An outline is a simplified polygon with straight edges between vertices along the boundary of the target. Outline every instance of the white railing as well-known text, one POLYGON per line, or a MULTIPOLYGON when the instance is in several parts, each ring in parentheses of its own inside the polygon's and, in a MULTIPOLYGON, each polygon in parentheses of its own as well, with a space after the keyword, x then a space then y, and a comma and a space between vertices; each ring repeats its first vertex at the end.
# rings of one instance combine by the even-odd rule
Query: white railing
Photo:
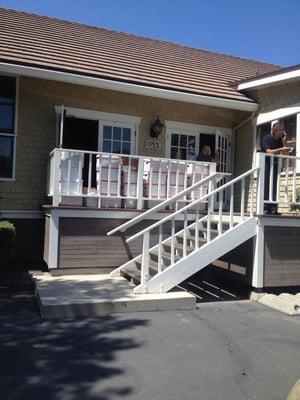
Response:
POLYGON ((257 153, 256 164, 260 172, 258 181, 257 182, 257 214, 263 214, 268 204, 277 206, 280 204, 283 206, 300 205, 300 194, 298 191, 300 179, 298 183, 297 171, 300 165, 300 157, 285 155, 279 155, 264 153, 257 153))
MULTIPOLYGON (((135 225, 143 220, 149 219, 154 217, 156 213, 162 210, 169 209, 177 210, 180 202, 190 202, 194 200, 199 196, 194 195, 200 193, 201 198, 205 194, 217 186, 215 185, 224 178, 228 177, 232 174, 228 173, 217 172, 206 177, 202 180, 196 183, 179 193, 157 205, 119 226, 108 232, 107 235, 110 236, 118 232, 124 232, 131 227, 135 225)), ((205 205, 207 201, 204 201, 202 207, 204 209, 203 205, 205 205)))
POLYGON ((232 229, 237 224, 254 215, 253 180, 259 168, 255 168, 215 189, 210 191, 200 198, 185 206, 128 238, 127 242, 133 241, 143 236, 141 267, 141 284, 135 291, 146 290, 147 284, 150 278, 149 268, 150 262, 150 251, 156 250, 157 258, 157 269, 155 274, 159 274, 166 268, 170 267, 189 254, 199 249, 200 232, 200 228, 206 244, 209 243, 224 233, 224 223, 227 222, 228 229, 232 229), (250 215, 245 214, 246 205, 245 199, 246 185, 250 188, 251 198, 250 215), (230 196, 230 207, 229 214, 224 215, 224 204, 223 200, 228 189, 230 196), (150 249, 150 237, 152 233, 157 234, 158 230, 158 243, 150 249), (166 266, 164 251, 164 246, 168 243, 170 248, 169 253, 169 259, 166 266), (241 193, 239 205, 235 204, 234 197, 234 193, 237 188, 241 193), (203 202, 207 202, 207 216, 200 212, 200 208, 203 202), (182 246, 179 253, 176 243, 176 239, 180 235, 182 239, 182 246), (194 217, 193 221, 189 221, 187 217, 190 210, 194 211, 194 217), (214 208, 215 203, 214 198, 219 193, 219 199, 217 211, 214 208), (196 230, 194 236, 190 238, 190 229, 196 230), (213 223, 217 223, 217 229, 212 228, 213 223), (178 231, 178 222, 182 225, 178 231))
MULTIPOLYGON (((134 208, 138 209, 149 208, 158 203, 170 198, 176 194, 185 190, 197 182, 216 172, 216 167, 214 163, 178 160, 131 155, 123 155, 107 153, 65 149, 54 149, 50 154, 48 185, 48 195, 53 197, 53 205, 83 205, 100 208, 134 208)), ((203 191, 193 191, 192 196, 186 197, 181 201, 192 201, 203 195, 203 191)))

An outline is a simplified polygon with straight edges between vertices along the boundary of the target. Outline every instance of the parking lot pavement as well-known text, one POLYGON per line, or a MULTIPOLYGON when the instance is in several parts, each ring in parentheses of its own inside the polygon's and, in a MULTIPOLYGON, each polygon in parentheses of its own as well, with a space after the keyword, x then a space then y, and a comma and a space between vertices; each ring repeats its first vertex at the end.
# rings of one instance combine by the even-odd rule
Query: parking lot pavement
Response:
POLYGON ((105 317, 41 321, 33 297, 27 294, 16 296, 0 296, 0 370, 1 374, 0 385, 1 398, 8 400, 24 399, 53 400, 115 400, 119 399, 132 400, 247 400, 251 399, 266 400, 285 400, 288 392, 300 376, 300 317, 289 317, 267 308, 255 302, 246 301, 200 304, 196 310, 186 311, 151 312, 115 314, 105 317))

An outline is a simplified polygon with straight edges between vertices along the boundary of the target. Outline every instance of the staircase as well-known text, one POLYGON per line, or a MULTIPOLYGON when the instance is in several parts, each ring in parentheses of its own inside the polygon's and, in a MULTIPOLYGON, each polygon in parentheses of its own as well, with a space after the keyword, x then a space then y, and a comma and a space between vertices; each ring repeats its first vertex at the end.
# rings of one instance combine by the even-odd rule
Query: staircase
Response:
MULTIPOLYGON (((166 292, 244 242, 256 235, 256 220, 253 214, 253 195, 250 200, 250 213, 245 215, 245 186, 248 180, 251 188, 256 169, 252 169, 244 174, 216 188, 217 181, 225 177, 220 174, 216 174, 206 178, 164 203, 177 205, 174 212, 127 239, 127 243, 143 236, 143 248, 141 254, 113 271, 110 275, 115 276, 123 275, 133 281, 136 285, 134 289, 134 293, 159 293, 166 292), (192 201, 186 201, 193 197, 191 193, 208 184, 208 192, 199 199, 192 201), (225 214, 223 208, 223 200, 225 193, 230 196, 230 205, 229 213, 225 214), (238 208, 234 204, 234 191, 238 184, 241 194, 238 208), (158 237, 157 244, 150 248, 150 237, 153 233, 158 237), (178 205, 180 200, 186 200, 185 205, 179 209, 178 205), (214 208, 216 195, 218 200, 218 209, 214 208)), ((144 218, 146 213, 151 214, 157 212, 159 205, 155 208, 117 228, 117 230, 124 232, 127 228, 144 218)), ((115 233, 115 230, 108 234, 115 233)))

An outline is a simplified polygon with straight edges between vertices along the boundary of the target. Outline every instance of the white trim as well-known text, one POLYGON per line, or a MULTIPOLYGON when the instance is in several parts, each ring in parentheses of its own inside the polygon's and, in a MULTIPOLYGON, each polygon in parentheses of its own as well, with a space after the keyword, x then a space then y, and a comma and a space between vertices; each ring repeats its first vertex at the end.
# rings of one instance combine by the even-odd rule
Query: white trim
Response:
POLYGON ((295 80, 300 78, 300 69, 297 69, 297 70, 286 72, 279 73, 268 77, 255 79, 248 82, 242 83, 238 85, 238 90, 242 90, 260 87, 264 86, 268 86, 277 83, 281 83, 288 80, 295 80))
MULTIPOLYGON (((141 117, 135 116, 112 113, 98 111, 87 109, 83 109, 71 107, 63 106, 65 110, 67 116, 72 116, 78 118, 94 120, 101 120, 113 122, 124 123, 135 124, 139 124, 141 120, 141 117)), ((62 106, 56 105, 55 108, 55 112, 60 115, 62 106)))
POLYGON ((205 125, 190 123, 176 121, 166 120, 165 123, 166 128, 192 131, 196 132, 195 131, 206 134, 215 134, 217 129, 221 129, 225 134, 231 135, 232 131, 230 128, 226 128, 214 126, 205 125))
POLYGON ((254 240, 254 252, 252 280, 252 286, 256 288, 263 288, 264 282, 264 250, 265 246, 264 235, 264 227, 260 220, 256 218, 257 222, 256 233, 254 240))
POLYGON ((271 122, 275 120, 287 117, 294 114, 300 113, 300 103, 295 103, 297 104, 291 105, 291 106, 278 109, 268 112, 264 113, 260 113, 257 118, 257 125, 260 125, 266 123, 271 122))
POLYGON ((300 229, 300 218, 286 217, 282 216, 278 217, 266 216, 260 215, 257 217, 263 227, 267 226, 288 227, 299 227, 300 229))
MULTIPOLYGON (((50 217, 53 213, 59 218, 63 217, 68 218, 94 218, 101 219, 105 218, 114 219, 130 220, 144 212, 144 210, 123 210, 125 209, 112 210, 94 209, 96 210, 87 209, 89 210, 81 209, 74 209, 54 208, 45 209, 45 215, 50 217)), ((166 212, 158 212, 149 218, 144 219, 152 221, 155 220, 160 220, 166 217, 166 212)), ((192 215, 188 216, 188 220, 193 220, 194 216, 192 215)))
POLYGON ((48 240, 49 246, 48 266, 50 270, 51 269, 58 268, 58 259, 59 237, 59 217, 57 213, 52 213, 52 214, 49 221, 49 242, 48 240))
POLYGON ((8 72, 31 77, 51 80, 70 83, 104 89, 153 97, 179 101, 210 106, 245 111, 254 111, 258 108, 258 104, 254 102, 227 99, 223 98, 179 92, 172 90, 163 89, 128 83, 114 81, 106 79, 98 78, 76 74, 50 70, 33 67, 17 65, 9 63, 2 63, 0 65, 0 72, 8 72))
POLYGON ((5 210, 1 211, 0 209, 0 218, 19 219, 38 219, 43 218, 43 213, 39 211, 16 210, 5 210))
MULTIPOLYGON (((300 111, 296 116, 296 156, 299 157, 300 157, 300 111)), ((296 165, 296 172, 300 173, 300 160, 298 159, 297 158, 296 165)))

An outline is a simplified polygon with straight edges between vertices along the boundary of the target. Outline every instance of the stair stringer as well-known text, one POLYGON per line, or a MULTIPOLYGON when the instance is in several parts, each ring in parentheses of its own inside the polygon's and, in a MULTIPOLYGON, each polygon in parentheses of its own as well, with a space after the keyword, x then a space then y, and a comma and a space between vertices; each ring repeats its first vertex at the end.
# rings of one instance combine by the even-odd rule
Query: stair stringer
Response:
POLYGON ((167 268, 159 274, 157 274, 147 282, 147 286, 139 285, 134 290, 135 293, 143 293, 141 292, 154 293, 166 292, 191 276, 233 249, 256 235, 257 229, 256 217, 249 217, 244 221, 204 245, 199 249, 194 251, 186 257, 180 260, 175 264, 167 268))

